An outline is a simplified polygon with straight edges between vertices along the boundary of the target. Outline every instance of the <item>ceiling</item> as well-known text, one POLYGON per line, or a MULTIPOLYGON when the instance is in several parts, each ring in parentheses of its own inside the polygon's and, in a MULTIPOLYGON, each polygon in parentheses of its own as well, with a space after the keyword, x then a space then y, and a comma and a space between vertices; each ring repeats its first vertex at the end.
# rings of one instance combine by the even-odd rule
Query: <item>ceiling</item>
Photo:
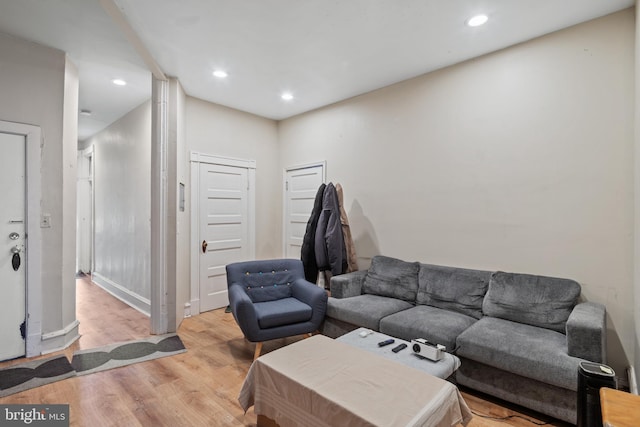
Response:
MULTIPOLYGON (((364 93, 561 29, 633 6, 634 0, 359 0, 101 0, 115 3, 164 73, 178 78, 188 95, 272 119, 280 120, 364 93), (487 14, 490 20, 483 26, 474 28, 464 25, 467 19, 478 13, 487 14), (229 77, 220 80, 212 75, 213 69, 225 69, 229 77), (279 96, 287 90, 295 97, 287 102, 279 96)), ((82 141, 151 97, 151 75, 140 56, 97 0, 0 0, 0 32, 63 50, 78 68, 80 84, 79 108, 93 112, 89 117, 81 115, 79 119, 79 137, 82 141), (114 77, 126 80, 127 86, 118 87, 111 84, 114 77)))

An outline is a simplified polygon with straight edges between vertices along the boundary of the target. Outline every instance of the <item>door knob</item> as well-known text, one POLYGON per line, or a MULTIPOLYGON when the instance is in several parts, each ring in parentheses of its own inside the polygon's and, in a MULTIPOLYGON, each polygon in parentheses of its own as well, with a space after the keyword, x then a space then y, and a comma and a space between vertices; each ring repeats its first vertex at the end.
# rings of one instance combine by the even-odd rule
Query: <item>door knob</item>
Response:
POLYGON ((13 251, 13 249, 17 249, 16 248, 15 246, 12 250, 12 262, 11 260, 13 270, 16 271, 18 270, 21 264, 20 250, 18 249, 17 251, 13 251))
POLYGON ((202 243, 202 253, 206 253, 206 251, 208 244, 206 240, 203 240, 202 243))
POLYGON ((10 250, 12 254, 19 254, 21 252, 21 248, 20 247, 16 245, 17 246, 12 247, 10 250))

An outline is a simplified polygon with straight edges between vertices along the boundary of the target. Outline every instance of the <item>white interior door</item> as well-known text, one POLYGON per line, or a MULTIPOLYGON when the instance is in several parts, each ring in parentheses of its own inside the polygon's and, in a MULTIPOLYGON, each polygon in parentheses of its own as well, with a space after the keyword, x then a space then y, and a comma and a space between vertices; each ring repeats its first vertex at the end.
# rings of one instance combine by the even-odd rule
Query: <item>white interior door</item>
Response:
POLYGON ((3 243, 0 247, 0 361, 24 356, 26 352, 25 340, 23 336, 26 326, 26 274, 25 227, 26 217, 25 200, 26 182, 25 178, 26 166, 26 141, 25 136, 5 133, 0 133, 0 150, 2 154, 0 158, 0 193, 4 199, 0 206, 0 238, 3 243))
POLYGON ((207 311, 228 305, 228 298, 225 266, 230 263, 247 260, 250 254, 249 244, 248 197, 248 168, 201 163, 199 184, 200 192, 199 204, 200 216, 199 220, 200 228, 200 312, 207 311))
POLYGON ((287 169, 285 179, 285 225, 284 229, 285 233, 284 239, 285 245, 284 252, 286 258, 291 258, 300 259, 302 243, 308 221, 312 211, 315 198, 318 189, 325 179, 325 167, 324 163, 287 169))

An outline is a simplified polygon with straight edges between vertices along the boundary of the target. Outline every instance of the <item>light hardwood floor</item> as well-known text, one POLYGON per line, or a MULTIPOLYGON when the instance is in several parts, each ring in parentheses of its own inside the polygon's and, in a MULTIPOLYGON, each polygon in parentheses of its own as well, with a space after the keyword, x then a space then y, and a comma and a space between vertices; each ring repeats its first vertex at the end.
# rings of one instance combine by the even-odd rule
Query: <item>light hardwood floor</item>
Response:
MULTIPOLYGON (((243 381, 252 361, 254 345, 246 341, 231 315, 220 309, 185 319, 178 332, 187 349, 186 353, 89 375, 71 378, 2 398, 0 404, 44 404, 69 403, 71 426, 256 426, 256 417, 252 409, 245 415, 236 400, 243 381)), ((63 353, 70 359, 74 351, 145 337, 149 335, 149 319, 108 294, 85 278, 77 279, 77 314, 80 325, 81 338, 63 353)), ((491 427, 508 425, 526 427, 543 424, 548 420, 540 416, 534 417, 520 413, 463 389, 463 396, 474 413, 500 418, 513 416, 506 420, 493 420, 475 416, 469 426, 474 427, 491 427)), ((300 339, 290 338, 264 343, 263 354, 300 339)), ((23 361, 23 359, 0 363, 0 369, 23 361)), ((545 425, 566 426, 558 421, 545 425)))

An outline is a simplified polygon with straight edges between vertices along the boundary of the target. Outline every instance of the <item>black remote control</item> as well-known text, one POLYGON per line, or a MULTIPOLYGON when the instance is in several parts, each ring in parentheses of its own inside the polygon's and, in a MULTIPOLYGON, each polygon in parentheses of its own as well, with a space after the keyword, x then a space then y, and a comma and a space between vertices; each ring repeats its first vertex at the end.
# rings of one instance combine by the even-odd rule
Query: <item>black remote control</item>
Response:
POLYGON ((393 352, 396 353, 402 350, 407 347, 407 344, 403 343, 399 345, 392 349, 393 352))
POLYGON ((393 339, 389 339, 378 343, 378 346, 381 347, 388 345, 389 345, 395 342, 395 340, 393 339))

